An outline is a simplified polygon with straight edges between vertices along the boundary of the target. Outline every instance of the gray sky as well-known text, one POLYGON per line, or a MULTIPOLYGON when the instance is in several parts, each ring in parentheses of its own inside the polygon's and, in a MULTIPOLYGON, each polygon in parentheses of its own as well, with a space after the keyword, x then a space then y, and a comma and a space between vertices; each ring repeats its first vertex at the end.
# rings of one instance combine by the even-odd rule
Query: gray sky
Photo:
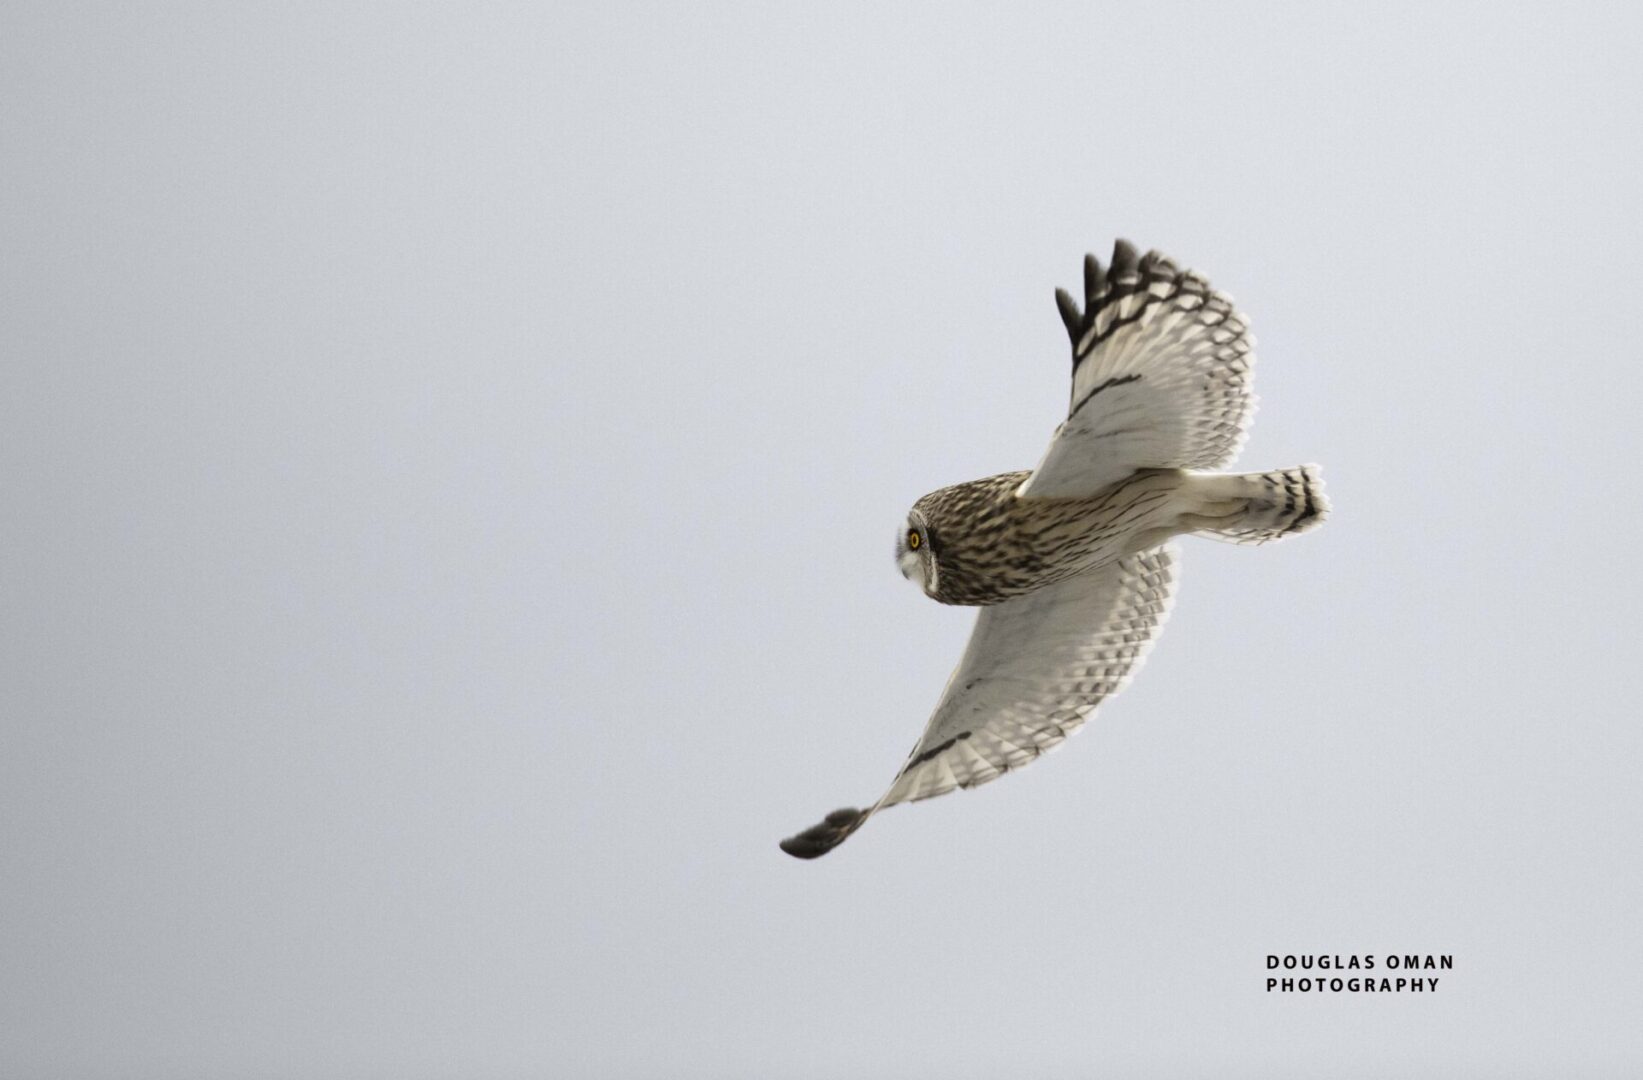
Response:
POLYGON ((1640 16, 1620 5, 1081 5, 1019 13, 938 7, 235 5, 5 5, 0 25, 0 1072, 9 1077, 905 1077, 1634 1075, 1643 1066, 1638 573, 1633 567, 1643 265, 1640 16), (1144 674, 1057 755, 994 786, 891 812, 818 864, 782 856, 777 839, 882 790, 926 720, 973 618, 924 599, 897 576, 890 543, 909 503, 932 487, 1035 463, 1066 401, 1067 349, 1050 294, 1118 234, 1163 249, 1237 296, 1259 335, 1261 410, 1241 465, 1323 464, 1337 512, 1321 533, 1261 550, 1186 541, 1179 605, 1144 674), (1267 953, 1453 953, 1436 995, 1284 997, 1263 992, 1267 953))

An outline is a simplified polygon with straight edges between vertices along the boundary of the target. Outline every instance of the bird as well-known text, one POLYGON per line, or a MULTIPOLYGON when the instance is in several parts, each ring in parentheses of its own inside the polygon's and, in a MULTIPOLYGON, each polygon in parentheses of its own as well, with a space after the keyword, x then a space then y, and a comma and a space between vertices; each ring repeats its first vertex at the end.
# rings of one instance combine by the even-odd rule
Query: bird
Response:
POLYGON ((897 534, 895 559, 902 574, 936 602, 980 608, 970 638, 921 736, 883 795, 868 807, 837 809, 815 825, 779 842, 783 852, 812 860, 833 850, 882 809, 988 783, 1056 748, 1135 675, 1170 612, 1180 555, 1174 536, 1193 534, 1237 544, 1262 544, 1315 530, 1331 510, 1316 464, 1256 473, 1225 473, 1246 440, 1256 400, 1251 391, 1254 337, 1231 297, 1155 250, 1143 254, 1119 238, 1107 265, 1085 256, 1082 306, 1063 288, 1054 295, 1073 350, 1069 408, 1035 470, 1009 472, 942 488, 915 500, 897 534))

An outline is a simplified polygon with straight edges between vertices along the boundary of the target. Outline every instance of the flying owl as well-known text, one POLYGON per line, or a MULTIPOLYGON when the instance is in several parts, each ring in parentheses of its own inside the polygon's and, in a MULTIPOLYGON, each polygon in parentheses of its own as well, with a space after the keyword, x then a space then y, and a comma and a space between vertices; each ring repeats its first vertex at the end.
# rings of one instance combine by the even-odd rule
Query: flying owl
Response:
POLYGON ((1141 257, 1128 241, 1117 241, 1108 268, 1086 256, 1083 309, 1062 289, 1055 296, 1073 348, 1070 408, 1036 470, 1006 473, 937 490, 915 501, 897 537, 896 557, 901 573, 937 602, 980 607, 972 636, 921 737, 883 796, 867 808, 834 810, 821 823, 781 842, 783 851, 805 860, 828 853, 884 808, 986 783, 1058 746, 1134 674, 1169 613, 1179 552, 1169 539, 1185 532, 1239 544, 1259 544, 1312 530, 1329 512, 1316 465, 1240 475, 1213 471, 1231 464, 1243 444, 1255 402, 1251 391, 1253 338, 1231 298, 1154 250, 1141 257))

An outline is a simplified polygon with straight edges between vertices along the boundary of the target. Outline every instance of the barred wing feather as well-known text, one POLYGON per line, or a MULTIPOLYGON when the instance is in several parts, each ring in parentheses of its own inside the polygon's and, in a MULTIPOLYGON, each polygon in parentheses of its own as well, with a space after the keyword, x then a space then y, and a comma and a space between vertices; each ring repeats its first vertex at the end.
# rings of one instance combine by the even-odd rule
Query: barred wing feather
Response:
POLYGON ((1192 270, 1183 271, 1156 250, 1138 257, 1135 248, 1121 239, 1115 246, 1110 267, 1104 267, 1092 256, 1086 257, 1084 310, 1063 290, 1057 290, 1057 302, 1073 346, 1073 376, 1068 418, 1058 429, 1042 462, 1021 488, 1021 494, 1042 497, 1088 496, 1142 468, 1218 469, 1235 458, 1244 441, 1256 399, 1251 392, 1254 341, 1246 318, 1234 310, 1232 300, 1192 270))
POLYGON ((1102 701, 1118 691, 1137 670, 1168 613, 1175 579, 1175 548, 1167 545, 1096 568, 1018 598, 982 609, 964 654, 922 736, 885 795, 868 810, 837 810, 818 825, 782 842, 783 850, 802 858, 814 858, 837 846, 879 809, 982 784, 1030 763, 1080 728, 1102 701))

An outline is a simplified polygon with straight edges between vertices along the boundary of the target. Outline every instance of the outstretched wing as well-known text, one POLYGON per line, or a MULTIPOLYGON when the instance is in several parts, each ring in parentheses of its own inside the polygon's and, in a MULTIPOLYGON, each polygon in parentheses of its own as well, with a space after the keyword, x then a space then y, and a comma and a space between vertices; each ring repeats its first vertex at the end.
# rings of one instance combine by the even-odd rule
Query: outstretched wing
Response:
POLYGON ((1115 246, 1109 269, 1090 256, 1085 257, 1085 310, 1062 289, 1055 296, 1073 346, 1072 392, 1068 418, 1058 429, 1042 462, 1020 490, 1022 495, 1057 497, 1090 495, 1142 468, 1218 469, 1231 461, 1242 446, 1255 401, 1251 390, 1254 340, 1245 317, 1234 310, 1231 297, 1214 290, 1196 271, 1183 271, 1156 250, 1138 258, 1135 247, 1120 239, 1115 246))
POLYGON ((879 809, 985 783, 1029 763, 1079 729, 1101 701, 1118 691, 1138 668, 1168 613, 1175 577, 1175 549, 1167 545, 1086 572, 980 611, 968 646, 922 736, 885 795, 867 810, 838 810, 816 826, 782 842, 784 851, 801 858, 814 858, 834 848, 879 809))

